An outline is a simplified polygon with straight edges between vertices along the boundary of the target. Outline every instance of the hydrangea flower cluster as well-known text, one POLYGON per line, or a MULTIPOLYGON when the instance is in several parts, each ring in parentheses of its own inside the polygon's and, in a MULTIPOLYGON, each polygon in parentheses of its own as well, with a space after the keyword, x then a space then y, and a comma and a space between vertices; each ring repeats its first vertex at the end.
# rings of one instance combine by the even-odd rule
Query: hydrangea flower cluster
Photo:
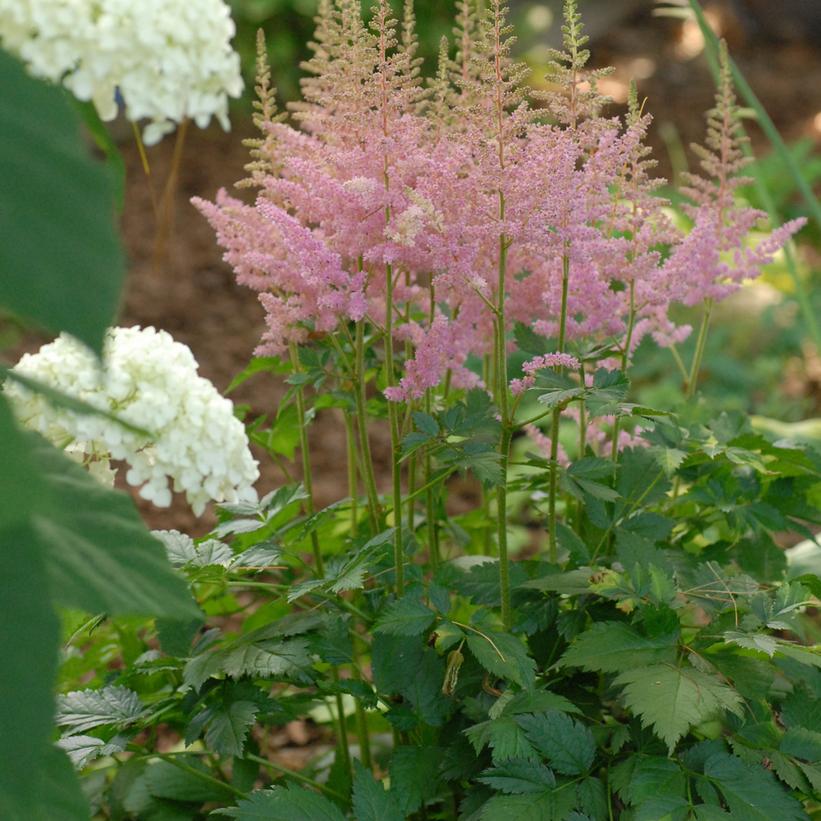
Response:
POLYGON ((162 508, 171 504, 171 491, 184 492, 196 515, 201 515, 208 501, 232 501, 255 498, 252 484, 260 473, 250 452, 244 426, 234 415, 232 402, 221 396, 210 382, 197 374, 197 363, 189 347, 175 341, 168 333, 150 328, 110 328, 105 341, 103 370, 92 352, 66 333, 33 354, 23 355, 14 371, 110 413, 151 435, 147 437, 101 415, 79 413, 54 405, 41 395, 9 380, 3 388, 19 420, 89 467, 96 477, 113 482, 111 460, 127 462, 127 483, 140 487, 140 495, 162 508))
POLYGON ((228 97, 238 97, 242 90, 239 57, 229 44, 236 30, 225 0, 71 0, 0 0, 0 45, 19 56, 34 75, 63 84, 80 100, 93 102, 102 120, 114 120, 121 97, 128 120, 150 120, 144 132, 145 143, 153 144, 174 128, 174 124, 190 118, 204 128, 214 115, 228 129, 228 97))
MULTIPOLYGON (((194 200, 213 226, 239 281, 259 291, 269 327, 257 353, 280 354, 289 344, 363 318, 398 342, 410 343, 402 375, 385 390, 391 401, 414 401, 446 379, 456 385, 483 384, 477 364, 496 355, 499 323, 507 345, 515 322, 561 342, 560 348, 581 337, 608 344, 623 367, 646 334, 664 346, 682 341, 691 331, 670 319, 670 306, 723 298, 767 263, 802 222, 790 222, 755 244, 753 231, 764 215, 736 201, 741 157, 734 98, 728 74, 710 117, 707 144, 701 153, 703 175, 691 178, 693 230, 683 233, 671 221, 644 141, 650 121, 633 91, 626 116, 603 116, 608 101, 596 92, 597 72, 586 69, 588 55, 575 2, 566 2, 565 49, 554 54, 553 90, 539 98, 522 85, 527 70, 510 56, 511 41, 503 0, 459 1, 455 56, 444 44, 436 77, 425 86, 421 78, 410 2, 401 25, 392 18, 388 0, 376 1, 370 27, 363 24, 357 0, 323 0, 301 103, 293 105, 293 126, 278 116, 266 81, 258 119, 262 132, 245 185, 258 190, 253 203, 220 193, 215 203, 194 200)), ((527 372, 522 379, 486 386, 495 391, 525 391, 533 380, 527 372)))

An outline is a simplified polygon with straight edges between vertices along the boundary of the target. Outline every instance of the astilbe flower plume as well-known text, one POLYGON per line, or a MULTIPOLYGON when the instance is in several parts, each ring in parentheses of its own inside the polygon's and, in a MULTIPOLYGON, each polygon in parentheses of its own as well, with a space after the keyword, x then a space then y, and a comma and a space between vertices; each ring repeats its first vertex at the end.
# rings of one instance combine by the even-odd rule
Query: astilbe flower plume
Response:
MULTIPOLYGON (((291 106, 291 124, 274 111, 266 63, 260 63, 261 100, 256 117, 263 136, 253 144, 253 161, 243 185, 257 191, 253 204, 220 192, 215 203, 194 200, 211 223, 240 282, 260 292, 268 328, 257 352, 277 355, 312 332, 331 333, 342 323, 365 320, 411 346, 400 381, 386 390, 392 401, 417 400, 448 377, 457 386, 483 385, 476 363, 494 350, 494 330, 503 315, 505 346, 514 322, 566 342, 583 337, 614 345, 624 366, 643 337, 651 333, 660 345, 681 341, 691 331, 670 321, 670 305, 724 297, 743 280, 755 276, 801 222, 787 223, 754 246, 748 239, 762 214, 736 203, 741 158, 736 128, 737 113, 727 68, 701 156, 707 177, 690 179, 692 231, 683 235, 670 221, 644 141, 650 121, 633 89, 626 117, 601 115, 608 102, 595 87, 602 72, 587 69, 586 41, 574 0, 567 0, 563 50, 555 53, 550 92, 535 96, 524 86, 525 68, 512 57, 513 41, 502 0, 457 3, 454 58, 443 43, 436 76, 426 86, 420 78, 411 2, 406 3, 401 27, 386 0, 375 3, 370 26, 363 23, 357 0, 321 0, 301 102, 291 106)), ((511 387, 523 391, 531 382, 527 373, 511 387)))
POLYGON ((751 180, 738 174, 751 160, 744 155, 743 144, 748 139, 739 132, 739 118, 726 44, 722 42, 720 56, 721 78, 714 108, 708 112, 706 144, 692 146, 701 159, 702 175, 688 174, 683 192, 692 201, 683 208, 693 222, 692 229, 684 240, 674 249, 666 266, 666 273, 673 285, 673 298, 687 305, 694 305, 704 300, 720 300, 739 288, 745 280, 755 278, 790 237, 806 223, 804 218, 794 219, 782 225, 753 245, 751 236, 755 229, 765 223, 767 215, 761 211, 736 202, 736 191, 751 180))

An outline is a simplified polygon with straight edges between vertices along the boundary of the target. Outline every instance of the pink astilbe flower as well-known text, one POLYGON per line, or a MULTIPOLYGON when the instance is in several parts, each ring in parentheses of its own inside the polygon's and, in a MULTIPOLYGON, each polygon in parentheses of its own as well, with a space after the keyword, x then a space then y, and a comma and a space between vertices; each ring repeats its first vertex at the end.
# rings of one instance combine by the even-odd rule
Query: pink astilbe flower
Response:
MULTIPOLYGON (((533 424, 526 424, 523 429, 530 440, 538 449, 541 455, 549 459, 551 458, 551 438, 540 429, 533 424)), ((567 467, 570 463, 569 456, 560 442, 557 447, 557 462, 562 466, 567 467)))
MULTIPOLYGON (((689 179, 691 231, 683 236, 669 219, 645 142, 650 121, 632 90, 626 119, 599 113, 608 101, 595 90, 601 72, 591 71, 576 3, 567 1, 563 51, 555 53, 550 92, 535 96, 523 85, 528 69, 513 59, 504 0, 458 2, 454 58, 444 42, 435 80, 423 86, 410 0, 401 23, 394 21, 388 0, 376 0, 370 24, 363 23, 359 0, 321 0, 302 101, 291 106, 291 123, 276 113, 267 65, 260 63, 256 121, 263 138, 253 141, 247 186, 256 189, 256 201, 243 202, 220 191, 214 203, 194 200, 214 228, 238 282, 257 291, 266 313, 266 331, 257 353, 277 354, 314 334, 333 333, 342 323, 366 321, 378 330, 391 328, 398 383, 385 392, 391 401, 415 401, 447 379, 456 387, 481 384, 471 364, 496 351, 498 328, 509 348, 512 325, 519 322, 542 335, 604 342, 618 354, 613 367, 625 368, 641 339, 650 334, 662 346, 684 340, 691 328, 673 323, 669 306, 722 298, 766 264, 801 222, 791 222, 753 244, 749 239, 762 214, 735 202, 743 161, 735 128, 737 114, 725 60, 724 83, 709 121, 707 148, 700 151, 705 176, 689 179), (551 124, 527 100, 537 98, 554 118, 551 124)), ((508 388, 519 394, 534 383, 535 365, 508 388)), ((538 367, 571 367, 569 359, 538 367)))
POLYGON ((515 396, 523 393, 535 384, 536 375, 539 370, 554 367, 564 368, 575 371, 580 368, 579 360, 570 354, 562 353, 551 353, 537 356, 529 360, 522 365, 523 379, 513 379, 510 383, 510 390, 515 396))
POLYGON ((678 301, 691 306, 706 300, 713 301, 725 298, 746 280, 755 278, 789 238, 806 223, 804 218, 787 222, 753 246, 751 236, 755 228, 766 221, 766 213, 736 202, 737 188, 751 181, 737 173, 751 161, 743 154, 742 145, 747 138, 739 135, 738 114, 726 44, 721 45, 721 80, 714 108, 709 112, 706 145, 693 147, 700 157, 703 176, 687 174, 688 187, 682 190, 693 202, 684 208, 693 221, 693 229, 673 251, 665 267, 665 273, 673 284, 673 296, 678 301))

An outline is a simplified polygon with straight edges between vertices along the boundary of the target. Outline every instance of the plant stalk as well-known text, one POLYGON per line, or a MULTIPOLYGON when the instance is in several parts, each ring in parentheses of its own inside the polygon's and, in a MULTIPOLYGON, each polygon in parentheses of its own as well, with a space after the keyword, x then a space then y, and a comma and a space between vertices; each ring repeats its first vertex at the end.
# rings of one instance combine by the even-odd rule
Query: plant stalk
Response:
MULTIPOLYGON (((402 597, 404 590, 404 551, 402 525, 401 460, 398 412, 396 403, 389 401, 388 407, 391 442, 392 492, 392 504, 394 535, 393 546, 394 550, 395 590, 397 597, 402 597)), ((385 346, 386 370, 386 382, 389 387, 395 386, 395 367, 393 347, 393 273, 391 264, 385 264, 386 295, 385 346)))
MULTIPOLYGON (((558 454, 561 406, 557 405, 552 414, 549 491, 548 502, 548 558, 551 563, 557 563, 558 559, 556 508, 556 500, 558 477, 558 454)), ((562 288, 558 343, 559 353, 564 353, 566 340, 567 305, 568 301, 570 261, 567 245, 565 243, 565 250, 562 257, 562 288)))

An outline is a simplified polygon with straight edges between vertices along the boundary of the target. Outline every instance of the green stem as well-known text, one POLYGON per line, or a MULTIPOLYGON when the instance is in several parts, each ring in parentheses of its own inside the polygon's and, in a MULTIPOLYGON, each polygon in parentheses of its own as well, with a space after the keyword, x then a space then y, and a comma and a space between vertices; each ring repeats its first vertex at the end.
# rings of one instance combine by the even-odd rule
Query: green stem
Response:
MULTIPOLYGON (((556 508, 556 498, 558 478, 558 454, 561 406, 557 404, 552 413, 550 467, 548 506, 548 552, 549 561, 555 564, 558 560, 556 508)), ((558 343, 559 353, 564 353, 566 338, 567 306, 568 300, 570 261, 566 242, 562 260, 562 288, 558 343)))
POLYGON ((246 752, 245 758, 277 772, 287 777, 315 788, 319 791, 332 798, 343 801, 348 801, 347 797, 319 782, 298 772, 285 767, 260 756, 246 752))
MULTIPOLYGON (((435 507, 434 490, 431 482, 432 468, 431 448, 427 447, 425 452, 424 469, 425 502, 426 516, 426 526, 428 542, 429 558, 433 572, 435 573, 441 562, 435 507)), ((425 397, 425 411, 430 415, 432 408, 431 390, 427 389, 425 397)))
MULTIPOLYGON (((510 595, 509 564, 507 532, 507 474, 512 431, 508 405, 508 387, 505 310, 508 241, 504 235, 499 236, 499 253, 496 318, 495 365, 497 403, 501 417, 502 431, 500 439, 500 455, 501 481, 496 492, 497 510, 497 533, 502 623, 506 629, 510 628, 512 621, 510 595)), ((505 201, 503 193, 499 191, 499 209, 500 221, 505 219, 505 201)))
POLYGON ((366 488, 370 516, 372 521, 374 535, 379 531, 381 514, 381 509, 375 480, 372 455, 368 436, 365 397, 364 340, 364 322, 356 322, 355 339, 355 358, 354 391, 356 410, 356 420, 360 447, 362 472, 366 488))
POLYGON ((675 344, 673 342, 669 348, 675 363, 684 382, 686 383, 689 375, 679 352, 675 344))
POLYGON ((343 414, 346 436, 348 492, 351 500, 350 517, 351 536, 356 537, 358 526, 358 478, 356 440, 353 420, 349 411, 344 409, 343 414))
MULTIPOLYGON (((587 423, 584 402, 579 402, 579 459, 584 458, 586 449, 587 423)), ((580 536, 582 535, 584 503, 580 498, 577 502, 576 517, 576 531, 580 536)), ((586 382, 584 363, 582 360, 579 369, 579 373, 580 385, 584 386, 586 382)))
MULTIPOLYGON (((300 446, 303 475, 303 483, 306 493, 306 498, 304 502, 305 513, 309 518, 313 516, 315 511, 309 446, 305 421, 305 408, 303 388, 299 385, 295 390, 298 419, 300 446)), ((316 531, 312 530, 310 537, 315 561, 317 576, 324 577, 324 564, 316 531)), ((292 344, 289 349, 292 368, 295 373, 299 373, 301 369, 296 345, 292 344)))
MULTIPOLYGON (((621 372, 626 373, 629 355, 635 323, 635 281, 631 280, 629 286, 629 309, 627 329, 624 347, 621 358, 621 372)), ((620 418, 618 414, 615 417, 613 426, 611 448, 611 459, 615 466, 618 462, 618 440, 620 428, 620 418)))
MULTIPOLYGON (((394 535, 395 590, 397 597, 403 596, 404 588, 404 568, 402 518, 401 461, 398 409, 395 402, 389 400, 388 407, 391 442, 392 492, 392 504, 394 535)), ((385 270, 386 294, 385 346, 386 368, 386 384, 390 387, 395 386, 395 368, 393 348, 393 274, 391 265, 386 263, 385 270)))
POLYGON ((704 311, 689 375, 686 386, 685 398, 689 400, 694 396, 706 346, 706 342, 713 305, 713 300, 708 298, 704 303, 704 311))
POLYGON ((162 759, 176 768, 207 783, 225 790, 239 797, 244 798, 248 795, 246 792, 229 783, 216 778, 184 763, 174 756, 167 756, 163 754, 153 753, 148 757, 162 759))

